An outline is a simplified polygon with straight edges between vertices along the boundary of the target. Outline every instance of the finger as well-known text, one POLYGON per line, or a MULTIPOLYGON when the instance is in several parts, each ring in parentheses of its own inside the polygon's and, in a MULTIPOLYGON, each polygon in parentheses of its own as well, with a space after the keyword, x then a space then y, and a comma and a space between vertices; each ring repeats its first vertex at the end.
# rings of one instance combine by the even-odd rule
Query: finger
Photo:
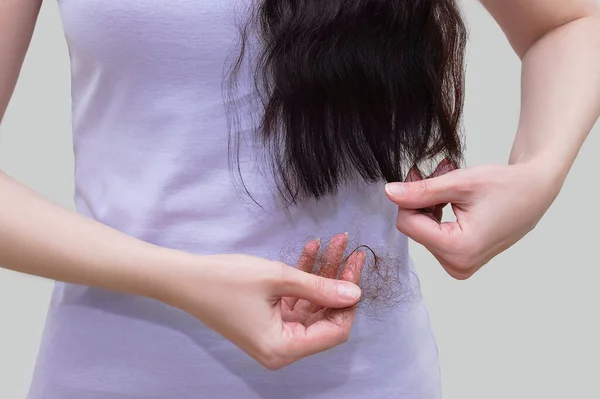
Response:
MULTIPOLYGON (((442 175, 447 173, 457 168, 456 167, 455 164, 447 158, 446 158, 439 163, 434 171, 426 178, 428 179, 442 175)), ((431 213, 436 220, 441 221, 443 214, 443 208, 448 204, 447 203, 429 207, 419 209, 426 213, 431 213)), ((411 182, 423 180, 423 177, 418 167, 415 164, 409 171, 405 180, 405 182, 411 182)))
MULTIPOLYGON (((312 273, 318 254, 320 247, 320 239, 315 239, 308 242, 305 246, 300 256, 296 267, 297 269, 306 273, 312 273)), ((290 310, 294 308, 298 300, 298 297, 284 297, 282 299, 284 303, 290 310)), ((289 309, 284 309, 285 311, 289 309)))
MULTIPOLYGON (((355 251, 348 259, 345 267, 340 277, 341 280, 353 282, 359 286, 366 259, 366 253, 363 251, 355 251)), ((338 320, 343 317, 353 317, 356 310, 356 306, 352 306, 344 309, 325 309, 324 317, 325 317, 331 320, 338 320)))
MULTIPOLYGON (((429 179, 444 175, 454 170, 458 169, 457 165, 447 157, 441 161, 433 172, 426 178, 429 179)), ((441 223, 443 216, 443 210, 449 203, 443 203, 430 208, 423 209, 425 211, 430 210, 433 216, 437 221, 441 223)))
POLYGON ((436 177, 441 176, 454 170, 458 169, 457 165, 452 161, 448 158, 446 157, 440 162, 432 174, 427 177, 428 178, 432 178, 436 177))
POLYGON ((354 312, 346 317, 341 313, 332 320, 324 318, 304 329, 303 326, 296 324, 294 333, 288 335, 287 341, 284 345, 285 351, 293 358, 299 359, 328 350, 345 342, 349 339, 352 325, 354 321, 354 312))
MULTIPOLYGON (((354 305, 349 307, 341 309, 325 308, 309 316, 305 322, 307 328, 304 342, 299 341, 305 345, 305 349, 311 353, 318 353, 312 351, 321 351, 327 349, 345 342, 349 339, 351 327, 355 319, 356 311, 356 306, 354 305)), ((366 253, 363 251, 356 251, 347 259, 346 266, 340 276, 342 280, 354 282, 356 285, 360 282, 362 273, 366 260, 366 253)))
MULTIPOLYGON (((337 313, 331 313, 327 316, 325 314, 333 309, 323 309, 312 315, 306 323, 308 327, 305 327, 298 323, 286 323, 285 326, 288 331, 285 352, 289 354, 292 359, 299 359, 328 350, 345 342, 349 339, 352 325, 355 319, 356 307, 350 304, 351 307, 346 309, 339 309, 337 313)), ((345 280, 359 283, 367 255, 363 252, 355 252, 349 257, 343 272, 340 277, 345 280)))
POLYGON ((315 323, 323 320, 327 320, 326 316, 328 311, 338 310, 341 311, 341 309, 323 308, 322 308, 316 312, 310 314, 306 314, 306 316, 302 322, 305 327, 308 328, 315 323))
POLYGON ((388 198, 399 206, 408 209, 416 209, 425 208, 445 203, 461 203, 465 201, 467 192, 462 182, 457 176, 459 171, 454 171, 441 176, 418 181, 402 183, 388 183, 385 190, 388 198))
MULTIPOLYGON (((366 260, 366 253, 363 251, 354 251, 348 259, 340 277, 341 280, 349 281, 359 285, 366 260)), ((356 311, 356 306, 340 309, 325 308, 307 317, 305 323, 307 327, 324 318, 332 321, 338 323, 340 322, 341 318, 353 318, 356 311)))
POLYGON ((366 260, 366 253, 363 251, 356 251, 349 257, 344 268, 340 276, 340 280, 348 281, 353 283, 359 285, 361 279, 362 273, 366 260))
MULTIPOLYGON (((346 232, 345 234, 340 234, 331 239, 328 246, 325 257, 319 269, 318 275, 322 277, 334 279, 338 277, 339 271, 342 265, 344 255, 348 242, 348 236, 346 232)), ((317 303, 313 303, 309 301, 299 301, 294 309, 307 315, 317 312, 324 307, 317 303)))
POLYGON ((338 274, 348 242, 348 237, 347 233, 337 235, 330 240, 323 262, 319 269, 318 275, 327 278, 337 278, 338 274))
POLYGON ((300 271, 293 267, 285 266, 282 269, 282 277, 275 289, 274 294, 280 297, 297 297, 326 307, 341 308, 354 305, 359 299, 362 292, 357 285, 350 282, 333 279, 329 279, 300 271))
POLYGON ((396 224, 397 229, 415 241, 423 245, 429 249, 440 249, 454 246, 459 239, 463 232, 459 223, 455 222, 446 222, 440 223, 430 214, 424 213, 418 210, 412 210, 399 208, 396 224))
POLYGON ((430 207, 417 209, 421 212, 427 214, 433 218, 439 223, 443 222, 442 221, 443 215, 443 211, 444 207, 448 205, 447 203, 430 207))
POLYGON ((442 222, 443 214, 443 209, 449 204, 445 203, 447 204, 441 204, 434 207, 433 210, 432 214, 435 219, 436 219, 438 223, 441 223, 442 222))
POLYGON ((405 182, 419 181, 423 179, 423 177, 419 169, 415 164, 408 172, 406 177, 405 182))
POLYGON ((297 269, 307 273, 312 273, 317 258, 321 243, 320 239, 313 239, 306 244, 300 256, 296 267, 297 269))

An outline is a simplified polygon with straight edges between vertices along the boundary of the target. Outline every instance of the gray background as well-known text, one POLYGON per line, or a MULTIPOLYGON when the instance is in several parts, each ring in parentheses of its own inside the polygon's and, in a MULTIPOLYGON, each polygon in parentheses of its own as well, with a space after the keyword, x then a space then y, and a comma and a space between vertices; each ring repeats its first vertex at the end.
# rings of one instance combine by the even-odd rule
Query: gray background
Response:
MULTIPOLYGON (((580 154, 560 196, 537 228, 518 244, 494 260, 471 280, 461 282, 450 279, 427 251, 416 245, 412 246, 413 256, 420 271, 423 289, 439 345, 443 374, 445 399, 566 398, 600 398, 600 386, 597 381, 600 370, 600 327, 597 306, 600 301, 598 246, 600 217, 596 206, 600 201, 598 182, 600 138, 597 126, 580 154)), ((68 54, 55 1, 46 1, 15 93, 0 131, 0 168, 55 201, 72 208, 72 160, 68 54)), ((519 106, 519 62, 494 22, 474 0, 465 0, 465 7, 471 30, 465 127, 468 139, 468 161, 470 165, 506 162, 517 122, 519 106)), ((25 399, 52 286, 49 281, 0 270, 0 399, 25 399)))

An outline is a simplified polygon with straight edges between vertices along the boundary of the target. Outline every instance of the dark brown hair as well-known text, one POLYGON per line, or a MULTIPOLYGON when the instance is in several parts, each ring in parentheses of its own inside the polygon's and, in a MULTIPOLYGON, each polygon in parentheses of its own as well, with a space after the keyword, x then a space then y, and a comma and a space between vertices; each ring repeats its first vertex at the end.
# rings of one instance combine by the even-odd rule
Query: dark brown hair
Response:
MULTIPOLYGON (((229 89, 234 88, 244 61, 251 54, 255 86, 261 111, 254 135, 266 148, 279 193, 290 205, 306 197, 319 198, 333 193, 348 179, 359 178, 369 181, 403 181, 409 168, 442 156, 458 166, 462 163, 463 148, 460 133, 460 123, 463 105, 465 44, 467 37, 466 28, 455 0, 257 0, 241 28, 241 48, 228 77, 229 89), (256 33, 257 52, 250 51, 252 34, 256 33)), ((239 137, 241 130, 233 121, 232 160, 239 156, 239 137)))

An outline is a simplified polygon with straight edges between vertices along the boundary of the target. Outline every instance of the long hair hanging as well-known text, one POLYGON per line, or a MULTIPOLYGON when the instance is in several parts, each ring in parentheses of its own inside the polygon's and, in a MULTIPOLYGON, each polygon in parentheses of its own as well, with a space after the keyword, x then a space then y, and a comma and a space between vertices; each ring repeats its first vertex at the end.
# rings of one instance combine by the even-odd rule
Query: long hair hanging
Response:
MULTIPOLYGON (((254 133, 266 150, 279 193, 291 204, 308 197, 317 199, 333 193, 348 179, 361 178, 367 181, 403 181, 409 168, 443 156, 454 165, 462 164, 463 150, 460 128, 464 93, 464 61, 467 32, 456 0, 257 0, 241 30, 241 49, 230 71, 228 82, 233 89, 245 59, 252 57, 253 76, 261 113, 254 133), (251 55, 250 34, 258 33, 258 49, 251 55)), ((232 155, 239 154, 239 132, 234 121, 232 155)))

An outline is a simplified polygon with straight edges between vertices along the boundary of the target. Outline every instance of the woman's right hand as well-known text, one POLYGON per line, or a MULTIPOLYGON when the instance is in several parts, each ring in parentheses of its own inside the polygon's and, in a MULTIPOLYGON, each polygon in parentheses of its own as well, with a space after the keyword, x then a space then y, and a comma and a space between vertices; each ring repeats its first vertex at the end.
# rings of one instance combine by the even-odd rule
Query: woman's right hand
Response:
POLYGON ((171 280, 167 282, 168 289, 159 299, 192 315, 236 345, 266 368, 272 370, 279 369, 310 355, 324 351, 347 341, 354 318, 355 306, 360 297, 359 280, 365 260, 365 252, 355 252, 347 260, 337 281, 338 270, 344 262, 343 257, 348 242, 347 235, 341 233, 330 241, 317 275, 312 273, 320 245, 318 240, 310 241, 305 247, 296 268, 274 261, 246 255, 220 255, 202 256, 198 266, 198 257, 176 267, 177 271, 170 274, 171 280))
POLYGON ((0 266, 7 269, 69 283, 97 287, 123 293, 154 298, 188 312, 231 341, 269 369, 277 369, 310 355, 329 349, 347 340, 353 320, 354 308, 361 294, 357 285, 365 255, 358 252, 346 261, 341 281, 335 280, 347 243, 346 235, 338 235, 330 241, 319 276, 311 273, 318 249, 318 241, 311 241, 304 250, 297 268, 261 258, 241 255, 223 255, 201 256, 148 243, 52 203, 0 171, 0 266), (357 294, 344 297, 338 293, 338 288, 358 289, 357 294))

